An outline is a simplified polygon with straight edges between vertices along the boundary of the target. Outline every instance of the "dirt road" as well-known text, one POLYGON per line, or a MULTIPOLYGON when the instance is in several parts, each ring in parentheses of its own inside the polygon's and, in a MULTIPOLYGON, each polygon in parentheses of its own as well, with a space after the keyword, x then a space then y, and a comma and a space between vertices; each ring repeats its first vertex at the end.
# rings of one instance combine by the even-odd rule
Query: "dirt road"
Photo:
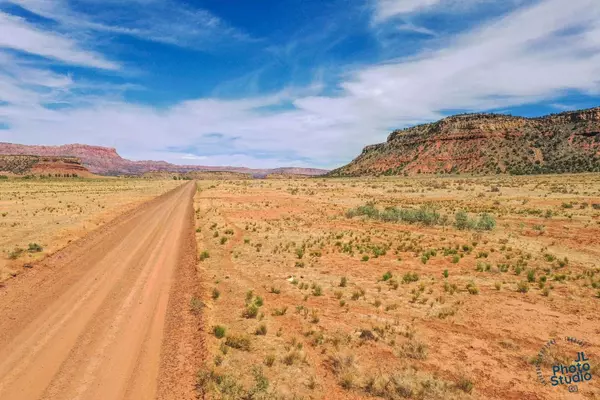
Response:
POLYGON ((190 300, 196 289, 194 271, 195 248, 192 200, 196 185, 188 183, 119 218, 16 278, 0 289, 0 400, 64 399, 72 400, 165 399, 194 399, 194 378, 201 349, 199 320, 189 309, 190 300))

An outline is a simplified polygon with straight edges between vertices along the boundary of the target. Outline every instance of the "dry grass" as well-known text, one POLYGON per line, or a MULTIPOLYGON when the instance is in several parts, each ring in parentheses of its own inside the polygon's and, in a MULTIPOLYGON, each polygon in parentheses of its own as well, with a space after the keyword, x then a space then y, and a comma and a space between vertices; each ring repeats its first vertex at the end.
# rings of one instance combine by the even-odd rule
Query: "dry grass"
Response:
MULTIPOLYGON (((600 273, 600 175, 589 174, 564 176, 488 177, 274 180, 200 182, 195 200, 200 277, 206 284, 204 315, 208 326, 225 325, 230 333, 249 339, 248 350, 232 348, 223 355, 222 341, 212 335, 207 336, 208 360, 220 355, 215 373, 234 378, 247 391, 255 385, 251 366, 265 365, 264 375, 272 384, 270 390, 283 398, 486 398, 504 394, 512 398, 560 398, 563 393, 539 385, 534 368, 528 361, 552 337, 568 335, 588 339, 590 355, 600 356, 596 315, 599 305, 600 273), (207 251, 211 257, 200 257, 200 251, 207 251), (350 211, 366 205, 358 214, 350 211)), ((598 379, 585 388, 590 393, 600 394, 598 379)))
POLYGON ((173 188, 182 182, 116 178, 112 179, 34 179, 30 180, 16 179, 0 180, 0 282, 22 272, 23 267, 52 253, 97 227, 139 204, 173 188))

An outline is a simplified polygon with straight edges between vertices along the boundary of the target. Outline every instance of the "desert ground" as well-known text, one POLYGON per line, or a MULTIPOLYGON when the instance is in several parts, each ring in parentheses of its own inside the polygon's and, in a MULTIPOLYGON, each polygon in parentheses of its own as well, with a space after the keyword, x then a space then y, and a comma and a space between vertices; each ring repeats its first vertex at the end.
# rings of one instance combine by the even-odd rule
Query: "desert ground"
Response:
POLYGON ((156 196, 176 187, 181 181, 168 180, 156 181, 136 179, 0 179, 0 282, 25 271, 23 266, 44 258, 121 214, 156 196))
POLYGON ((198 391, 203 398, 414 399, 480 398, 485 399, 600 399, 600 322, 600 175, 581 175, 518 177, 448 177, 282 180, 199 182, 195 199, 199 277, 204 289, 200 302, 207 337, 203 368, 198 375, 198 391), (570 342, 537 356, 549 339, 569 336, 585 342, 585 353, 590 360, 593 380, 579 384, 577 393, 570 393, 566 385, 554 387, 539 382, 536 367, 546 376, 557 361, 571 363, 576 352, 570 342))
POLYGON ((180 400, 195 398, 194 377, 199 367, 201 339, 196 315, 190 312, 190 300, 196 292, 194 225, 192 199, 197 187, 189 182, 120 216, 39 263, 34 263, 28 271, 8 280, 0 293, 0 398, 8 400, 39 399, 167 399, 180 400))
POLYGON ((472 177, 459 176, 329 179, 206 180, 191 182, 168 180, 11 180, 0 182, 1 243, 7 272, 0 288, 0 399, 512 399, 600 399, 600 262, 600 174, 472 177), (554 364, 572 365, 581 350, 589 360, 591 379, 574 385, 543 385, 537 371, 548 383, 554 364), (554 337, 558 345, 547 346, 554 337))

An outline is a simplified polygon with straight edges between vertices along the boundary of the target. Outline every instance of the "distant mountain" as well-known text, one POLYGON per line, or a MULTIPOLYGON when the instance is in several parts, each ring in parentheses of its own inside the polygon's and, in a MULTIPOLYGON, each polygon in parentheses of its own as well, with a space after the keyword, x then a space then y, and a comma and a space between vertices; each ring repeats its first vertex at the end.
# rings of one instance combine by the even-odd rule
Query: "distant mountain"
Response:
POLYGON ((7 143, 0 143, 0 155, 21 155, 67 157, 75 157, 80 159, 84 166, 93 173, 101 175, 141 175, 148 172, 169 172, 184 173, 196 171, 221 171, 247 173, 256 176, 265 176, 272 173, 279 173, 283 172, 291 174, 316 176, 326 174, 327 170, 303 168, 254 169, 242 167, 217 167, 211 166, 177 165, 161 161, 133 161, 122 158, 114 148, 76 144, 57 146, 24 145, 7 143))
POLYGON ((415 174, 456 173, 493 174, 498 173, 521 174, 583 172, 600 172, 600 107, 591 109, 560 113, 537 118, 527 118, 493 114, 469 114, 452 116, 439 121, 392 132, 385 143, 367 146, 357 158, 347 165, 330 172, 328 176, 411 175, 415 174))

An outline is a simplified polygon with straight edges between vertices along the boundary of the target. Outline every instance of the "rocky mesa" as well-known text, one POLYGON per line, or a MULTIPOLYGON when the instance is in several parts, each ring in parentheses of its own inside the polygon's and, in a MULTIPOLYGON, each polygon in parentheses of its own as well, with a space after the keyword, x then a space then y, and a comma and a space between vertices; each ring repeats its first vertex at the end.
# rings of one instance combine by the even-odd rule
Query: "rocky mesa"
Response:
POLYGON ((439 121, 392 132, 385 143, 367 146, 357 158, 347 165, 330 172, 328 176, 356 176, 434 174, 438 173, 509 174, 528 174, 582 172, 600 172, 600 107, 561 113, 535 118, 527 118, 496 114, 467 114, 452 116, 439 121))
POLYGON ((187 173, 197 171, 232 172, 248 174, 259 177, 274 173, 279 173, 283 171, 290 174, 315 176, 327 174, 327 170, 307 168, 254 169, 242 167, 181 165, 177 165, 161 161, 134 161, 125 159, 120 156, 115 148, 77 144, 54 146, 26 145, 7 143, 0 143, 0 155, 20 155, 50 157, 72 157, 80 159, 83 165, 93 173, 101 175, 141 175, 151 172, 187 173))
POLYGON ((82 163, 80 159, 73 157, 40 156, 24 155, 0 155, 0 174, 5 176, 8 175, 14 175, 18 176, 25 175, 48 176, 75 177, 89 177, 93 176, 90 172, 82 163))

